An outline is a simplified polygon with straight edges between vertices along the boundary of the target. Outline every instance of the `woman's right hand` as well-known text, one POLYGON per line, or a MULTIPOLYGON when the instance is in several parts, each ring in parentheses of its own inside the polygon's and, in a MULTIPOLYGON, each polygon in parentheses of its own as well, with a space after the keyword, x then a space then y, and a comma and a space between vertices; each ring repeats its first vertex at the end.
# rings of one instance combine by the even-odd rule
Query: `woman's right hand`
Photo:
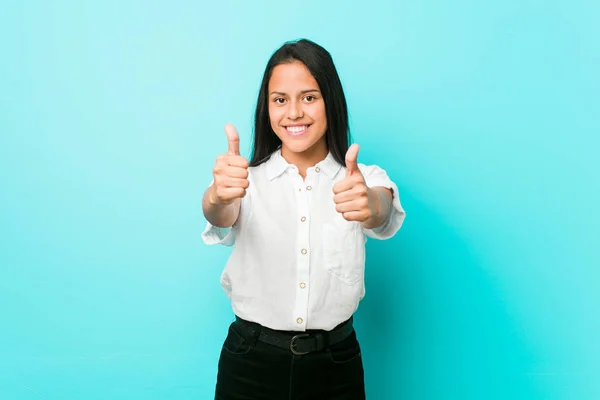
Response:
POLYGON ((218 156, 213 169, 213 176, 214 180, 209 198, 209 202, 214 205, 227 205, 233 203, 236 199, 240 199, 246 195, 246 190, 249 186, 248 173, 249 162, 239 153, 239 136, 236 129, 233 125, 227 124, 225 128, 228 144, 228 150, 226 154, 218 156))

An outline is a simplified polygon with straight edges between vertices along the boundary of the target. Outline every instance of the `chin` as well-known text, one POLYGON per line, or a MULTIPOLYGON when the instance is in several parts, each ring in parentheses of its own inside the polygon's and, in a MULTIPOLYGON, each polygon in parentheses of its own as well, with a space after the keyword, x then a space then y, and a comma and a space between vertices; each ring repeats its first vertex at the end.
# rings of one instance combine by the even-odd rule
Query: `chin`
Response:
POLYGON ((304 143, 299 142, 295 141, 286 141, 288 142, 283 142, 283 143, 287 149, 294 153, 302 153, 306 151, 311 148, 314 144, 304 143))

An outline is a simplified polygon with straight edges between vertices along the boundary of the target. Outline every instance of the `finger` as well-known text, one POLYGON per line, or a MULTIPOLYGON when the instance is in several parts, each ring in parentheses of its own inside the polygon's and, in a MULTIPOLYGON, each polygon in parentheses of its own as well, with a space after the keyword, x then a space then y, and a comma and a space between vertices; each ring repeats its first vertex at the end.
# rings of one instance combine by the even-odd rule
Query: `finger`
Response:
POLYGON ((338 212, 359 211, 369 210, 369 203, 367 198, 363 196, 359 196, 349 201, 338 203, 336 203, 336 209, 338 212))
POLYGON ((359 172, 357 161, 358 154, 359 150, 359 144, 352 144, 348 150, 345 157, 345 161, 347 170, 347 177, 355 173, 359 172))
POLYGON ((227 124, 225 127, 226 134, 228 142, 228 154, 233 155, 240 155, 239 148, 239 135, 236 129, 233 125, 227 124))
POLYGON ((224 171, 225 175, 232 178, 236 178, 247 179, 249 175, 248 170, 247 168, 244 168, 232 166, 228 166, 224 171))
POLYGON ((228 201, 244 197, 246 194, 246 189, 242 188, 237 188, 221 187, 217 189, 216 194, 221 201, 228 201))
POLYGON ((227 165, 234 167, 244 168, 248 168, 249 164, 248 160, 244 157, 237 155, 228 155, 230 156, 226 156, 226 159, 227 165))
POLYGON ((228 177, 226 178, 225 178, 220 182, 222 187, 231 188, 241 188, 245 189, 249 187, 249 181, 246 179, 228 177))
POLYGON ((354 202, 353 201, 349 201, 349 202, 340 203, 336 204, 336 211, 339 213, 344 213, 356 211, 360 211, 360 207, 354 202))
POLYGON ((336 183, 333 187, 334 194, 342 193, 342 192, 351 190, 365 185, 364 179, 360 173, 360 170, 352 176, 349 176, 336 183))
POLYGON ((350 190, 354 185, 353 181, 347 178, 345 178, 338 182, 333 186, 333 191, 336 195, 343 192, 350 190))
POLYGON ((348 221, 352 221, 363 222, 367 220, 369 216, 366 216, 365 212, 361 211, 351 211, 349 212, 345 212, 341 215, 348 221))
POLYGON ((355 199, 360 195, 356 192, 351 190, 347 190, 339 193, 335 195, 333 200, 335 204, 340 204, 351 201, 355 199))

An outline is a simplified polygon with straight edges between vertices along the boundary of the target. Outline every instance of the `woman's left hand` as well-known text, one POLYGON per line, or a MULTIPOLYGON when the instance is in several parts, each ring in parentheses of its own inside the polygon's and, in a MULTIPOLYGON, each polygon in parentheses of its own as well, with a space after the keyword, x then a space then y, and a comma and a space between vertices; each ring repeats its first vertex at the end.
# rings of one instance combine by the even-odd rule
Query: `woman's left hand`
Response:
POLYGON ((385 196, 387 191, 391 197, 391 192, 389 189, 380 187, 374 188, 369 188, 366 184, 365 179, 358 167, 357 160, 359 149, 358 144, 353 144, 348 150, 345 159, 347 172, 345 178, 335 184, 333 188, 336 209, 347 221, 358 221, 366 228, 371 229, 380 225, 378 216, 381 215, 380 209, 381 195, 385 196))

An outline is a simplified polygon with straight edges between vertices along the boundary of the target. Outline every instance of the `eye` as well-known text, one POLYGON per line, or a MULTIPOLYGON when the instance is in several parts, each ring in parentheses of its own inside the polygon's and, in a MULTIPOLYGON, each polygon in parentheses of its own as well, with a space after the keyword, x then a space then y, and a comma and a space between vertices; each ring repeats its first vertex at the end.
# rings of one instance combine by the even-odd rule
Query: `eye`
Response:
POLYGON ((276 104, 284 104, 285 100, 285 99, 278 97, 280 98, 275 98, 274 101, 276 104))
POLYGON ((307 102, 311 102, 315 100, 315 97, 311 95, 307 95, 305 98, 305 99, 307 102))

